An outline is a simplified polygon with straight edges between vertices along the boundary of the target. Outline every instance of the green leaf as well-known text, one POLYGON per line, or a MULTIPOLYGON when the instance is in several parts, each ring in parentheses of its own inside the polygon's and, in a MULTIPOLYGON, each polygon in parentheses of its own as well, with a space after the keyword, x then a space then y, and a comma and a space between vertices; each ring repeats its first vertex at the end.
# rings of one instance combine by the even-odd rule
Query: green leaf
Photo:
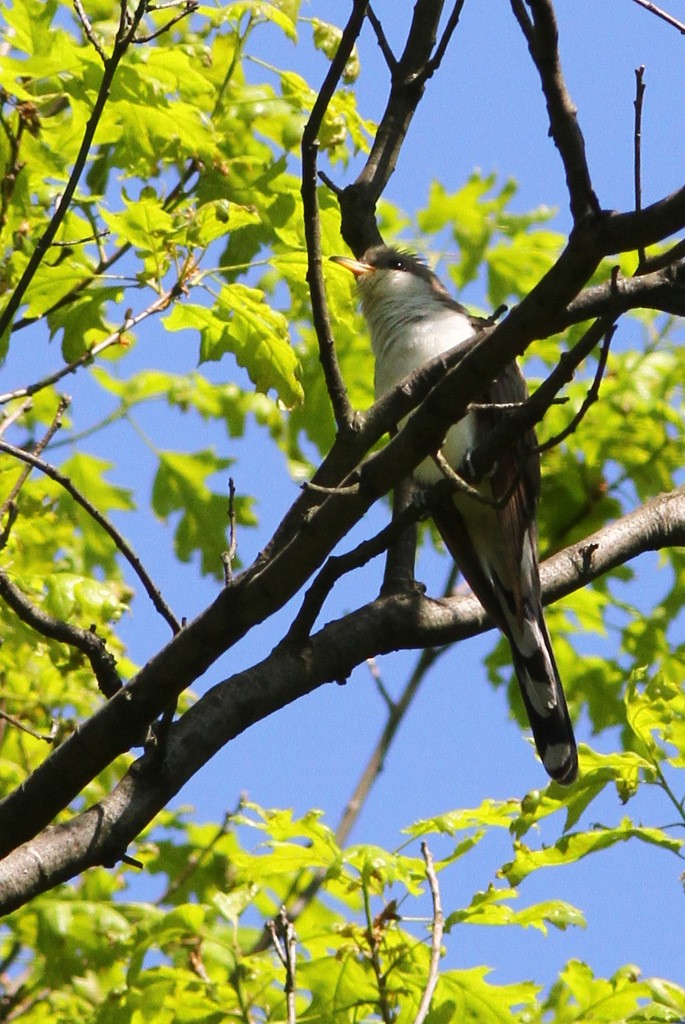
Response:
POLYGON ((472 969, 445 971, 440 977, 434 997, 430 1016, 426 1019, 431 1023, 454 1021, 486 1021, 495 1024, 511 1024, 514 1009, 524 1007, 532 1009, 535 1003, 535 997, 538 987, 529 982, 498 986, 490 984, 486 979, 490 971, 488 967, 477 967, 472 969))
POLYGON ((413 836, 418 837, 437 832, 453 835, 462 830, 480 827, 498 827, 509 828, 519 812, 520 804, 518 800, 497 801, 487 798, 479 807, 448 812, 428 819, 423 819, 404 830, 413 836))
POLYGON ((625 698, 628 723, 635 736, 646 749, 648 757, 656 763, 665 756, 674 767, 685 768, 685 696, 681 686, 674 682, 670 682, 661 675, 655 676, 643 687, 639 678, 635 675, 628 686, 625 698), (675 752, 666 754, 659 749, 654 739, 654 734, 659 735, 663 741, 675 748, 675 752))
MULTIPOLYGON (((61 471, 101 514, 106 516, 113 511, 132 511, 135 507, 132 492, 127 488, 108 482, 104 476, 115 468, 115 464, 84 453, 77 453, 60 466, 61 471)), ((71 496, 60 487, 55 486, 60 511, 71 524, 80 528, 83 536, 86 565, 89 569, 100 565, 109 573, 115 573, 116 546, 109 536, 71 496)))
POLYGON ((288 325, 284 316, 269 306, 263 291, 241 284, 231 284, 222 289, 213 307, 209 308, 189 303, 175 305, 163 322, 168 330, 175 331, 189 328, 199 330, 201 335, 200 362, 221 359, 224 354, 231 353, 247 371, 258 390, 266 392, 273 387, 286 407, 291 407, 303 400, 302 388, 298 378, 298 360, 289 342, 288 325))
POLYGON ((676 854, 680 853, 684 841, 672 837, 659 828, 635 826, 628 818, 624 818, 619 825, 589 832, 572 833, 564 836, 552 845, 538 850, 533 850, 518 841, 515 845, 515 857, 513 861, 503 865, 499 874, 507 879, 510 885, 516 886, 533 872, 543 867, 552 867, 573 863, 601 850, 608 849, 620 842, 636 839, 676 854))
POLYGON ((503 901, 519 898, 515 889, 500 890, 491 886, 486 892, 476 893, 468 907, 450 914, 446 920, 446 929, 450 930, 456 924, 465 923, 496 926, 515 925, 523 927, 533 927, 547 935, 547 926, 551 925, 560 930, 565 930, 569 925, 585 927, 586 923, 583 915, 578 909, 563 901, 551 900, 535 904, 517 911, 503 901))
POLYGON ((121 596, 126 594, 119 582, 103 582, 67 572, 53 572, 45 580, 45 609, 60 620, 84 625, 92 622, 111 621, 117 619, 128 606, 121 596))
MULTIPOLYGON (((337 53, 343 31, 335 25, 313 17, 310 21, 313 32, 313 39, 315 47, 324 53, 328 59, 332 61, 337 53)), ((360 71, 360 64, 356 47, 354 47, 346 63, 343 73, 343 81, 348 84, 353 83, 358 78, 360 71)))
POLYGON ((134 246, 139 257, 144 260, 155 280, 160 281, 165 274, 171 254, 170 249, 170 241, 177 228, 172 216, 164 209, 162 198, 145 191, 139 200, 133 201, 124 196, 125 209, 120 213, 113 213, 103 210, 102 215, 109 227, 115 234, 118 246, 128 242, 134 246))

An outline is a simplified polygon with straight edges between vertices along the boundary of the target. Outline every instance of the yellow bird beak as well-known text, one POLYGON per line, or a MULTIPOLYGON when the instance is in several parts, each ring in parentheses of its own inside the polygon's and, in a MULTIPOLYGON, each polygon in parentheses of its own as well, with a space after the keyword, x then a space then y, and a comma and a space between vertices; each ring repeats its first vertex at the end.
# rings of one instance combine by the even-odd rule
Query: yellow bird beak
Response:
POLYGON ((330 261, 338 264, 348 270, 357 278, 367 273, 375 272, 376 268, 370 264, 356 259, 344 256, 330 256, 330 261))

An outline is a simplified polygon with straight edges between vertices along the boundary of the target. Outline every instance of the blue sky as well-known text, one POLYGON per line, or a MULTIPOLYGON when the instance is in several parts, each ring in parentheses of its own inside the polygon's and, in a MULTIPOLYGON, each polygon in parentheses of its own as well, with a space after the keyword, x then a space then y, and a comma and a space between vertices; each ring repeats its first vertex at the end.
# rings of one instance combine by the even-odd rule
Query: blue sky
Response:
MULTIPOLYGON (((559 210, 552 225, 563 232, 569 227, 563 171, 551 140, 538 79, 508 4, 502 0, 469 1, 441 71, 429 85, 386 195, 411 213, 425 204, 432 179, 455 191, 476 168, 519 182, 514 208, 522 212, 542 204, 559 210)), ((577 105, 596 191, 604 207, 631 208, 632 194, 634 68, 644 63, 646 88, 643 137, 643 196, 645 204, 682 185, 685 150, 682 109, 685 83, 685 43, 676 31, 628 0, 559 0, 557 7, 566 80, 577 105)), ((401 829, 413 821, 454 807, 478 805, 484 798, 518 796, 545 783, 544 773, 518 726, 509 719, 503 695, 488 684, 480 661, 493 642, 490 635, 456 647, 439 662, 403 726, 351 840, 395 846, 402 842, 401 829)), ((491 964, 498 984, 529 977, 549 985, 569 957, 587 959, 597 973, 610 974, 628 961, 637 963, 646 975, 663 975, 685 984, 685 959, 680 942, 685 916, 679 864, 666 853, 633 845, 594 856, 588 864, 540 873, 522 885, 519 904, 563 897, 586 912, 589 929, 541 935, 512 929, 462 929, 447 939, 450 965, 491 964)), ((200 819, 219 820, 244 791, 261 805, 325 809, 327 823, 335 825, 384 722, 384 709, 367 668, 359 668, 345 687, 329 686, 253 728, 223 751, 183 791, 179 799, 195 806, 200 819)), ((237 460, 232 471, 241 492, 255 493, 261 527, 240 537, 242 562, 249 562, 263 545, 297 492, 277 453, 264 451, 253 429, 245 439, 232 440, 221 453, 237 460)), ((172 560, 169 530, 126 515, 120 523, 144 558, 174 609, 190 618, 214 596, 215 584, 172 560)), ((494 871, 511 854, 507 844, 493 839, 443 875, 444 902, 451 909, 490 883, 494 871)), ((254 53, 278 66, 294 66, 315 88, 327 69, 303 28, 299 48, 285 42, 275 30, 255 35, 254 53)), ((267 654, 295 609, 289 607, 243 641, 197 685, 196 692, 267 654)), ((197 346, 148 322, 145 342, 131 358, 186 373, 195 367, 197 346)), ((363 72, 357 86, 362 113, 377 120, 385 102, 388 75, 368 25, 359 44, 363 72)), ((140 414, 142 424, 170 446, 227 445, 199 423, 171 417, 154 409, 140 414)), ((141 663, 168 637, 140 595, 123 629, 133 657, 141 663)), ((376 0, 374 7, 397 53, 403 44, 413 5, 395 0, 376 0)), ((382 676, 391 693, 398 693, 415 658, 399 654, 380 661, 382 676)), ((310 0, 301 14, 343 23, 350 6, 344 0, 310 0)), ((650 600, 658 560, 644 557, 637 564, 633 600, 650 600)), ((447 572, 447 561, 429 553, 420 560, 419 575, 437 593, 447 572)), ((642 797, 624 812, 652 824, 670 820, 670 811, 642 797)), ((121 424, 91 447, 103 456, 133 441, 121 424)), ((328 611, 333 616, 358 602, 358 579, 341 586, 328 611)), ((346 543, 345 550, 383 524, 386 512, 378 507, 346 543)), ((614 794, 607 794, 591 814, 615 822, 623 813, 614 794)), ((126 482, 147 484, 152 466, 143 455, 126 482)), ((333 174, 339 186, 353 181, 362 159, 333 174)), ((383 567, 370 566, 362 584, 371 597, 383 567)), ((210 369, 216 379, 233 378, 235 369, 227 361, 210 369)), ((476 284, 461 298, 483 308, 485 296, 476 284)), ((77 400, 72 412, 82 428, 92 420, 77 400)), ((593 744, 610 751, 617 737, 603 736, 593 744)), ((578 739, 589 741, 587 723, 581 721, 578 739)))

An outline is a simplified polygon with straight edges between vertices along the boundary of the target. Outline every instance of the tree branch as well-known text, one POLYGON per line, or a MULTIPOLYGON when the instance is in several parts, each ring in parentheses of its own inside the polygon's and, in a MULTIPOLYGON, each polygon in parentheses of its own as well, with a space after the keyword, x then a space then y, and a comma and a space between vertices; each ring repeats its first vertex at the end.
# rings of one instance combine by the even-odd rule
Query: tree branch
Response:
POLYGON ((328 310, 322 268, 320 220, 317 193, 317 166, 318 136, 322 121, 361 30, 366 13, 367 0, 355 0, 352 12, 342 35, 335 57, 332 61, 303 132, 301 147, 302 157, 302 182, 301 189, 304 225, 308 262, 307 277, 312 305, 312 316, 318 342, 320 359, 338 431, 348 430, 352 424, 353 412, 338 363, 328 310))
POLYGON ((634 0, 634 2, 659 17, 678 30, 681 34, 685 35, 685 24, 674 17, 657 6, 649 0, 634 0))
MULTIPOLYGON (((633 309, 651 309, 677 316, 685 316, 685 243, 678 260, 671 260, 672 250, 666 263, 661 269, 654 268, 650 273, 639 271, 639 276, 625 278, 618 275, 613 279, 583 290, 569 304, 554 325, 551 333, 561 333, 571 325, 599 317, 615 320, 620 315, 633 309)), ((646 261, 646 265, 659 263, 658 256, 646 261)))
POLYGON ((0 450, 39 470, 62 487, 110 537, 138 577, 157 611, 167 622, 174 633, 180 632, 181 625, 162 597, 161 593, 144 567, 137 554, 123 536, 114 526, 80 491, 67 476, 62 473, 55 467, 27 451, 0 439, 0 450))
POLYGON ((41 635, 68 645, 84 653, 89 661, 101 691, 107 698, 112 697, 123 685, 115 669, 116 660, 106 647, 105 642, 92 630, 85 630, 57 619, 35 606, 11 580, 5 572, 0 569, 0 596, 22 621, 37 631, 41 635))
POLYGON ((433 919, 430 966, 429 973, 424 991, 413 1024, 423 1024, 429 1012, 432 999, 439 977, 439 965, 442 952, 442 940, 444 928, 444 917, 438 880, 431 852, 425 840, 421 845, 421 850, 426 866, 426 876, 428 880, 431 893, 433 908, 433 919))
MULTIPOLYGON (((166 758, 160 763, 147 756, 133 764, 116 788, 102 801, 65 824, 50 827, 30 843, 26 843, 45 825, 46 799, 57 771, 62 797, 82 761, 93 765, 94 748, 103 743, 111 746, 111 736, 127 726, 137 704, 147 699, 141 686, 127 686, 48 758, 21 788, 0 803, 0 850, 5 854, 21 841, 25 843, 0 862, 0 911, 7 912, 92 865, 113 863, 154 816, 219 749, 256 722, 324 684, 345 675, 366 658, 395 650, 437 646, 471 637, 490 627, 487 617, 475 598, 465 597, 435 600, 413 592, 382 598, 329 624, 299 647, 277 649, 261 663, 213 687, 170 728, 166 758)), ((683 487, 655 499, 544 562, 540 570, 545 603, 561 598, 642 553, 685 544, 685 491, 683 487)), ((176 648, 173 664, 182 671, 181 652, 176 648)), ((168 690, 159 700, 171 699, 168 690)), ((141 675, 153 671, 148 664, 141 675)))
POLYGON ((338 193, 342 216, 342 235, 352 252, 359 257, 369 246, 382 242, 375 218, 375 206, 394 170, 406 134, 424 92, 435 47, 439 22, 445 0, 417 0, 403 53, 399 60, 391 64, 392 81, 386 107, 381 119, 371 151, 364 167, 354 183, 338 193))
MULTIPOLYGON (((642 113, 645 88, 644 79, 645 66, 640 66, 635 70, 636 80, 636 93, 634 103, 634 179, 635 211, 642 210, 642 181, 641 152, 642 130, 642 113)), ((645 260, 644 248, 640 247, 638 251, 638 266, 644 265, 645 260)))
POLYGON ((532 22, 528 17, 522 0, 512 0, 512 8, 526 38, 531 56, 540 76, 542 88, 546 101, 550 125, 550 132, 558 149, 564 166, 572 216, 575 223, 600 212, 600 205, 592 186, 586 158, 584 140, 576 117, 577 111, 569 95, 564 80, 558 50, 558 31, 553 7, 550 0, 525 0, 532 13, 532 22))

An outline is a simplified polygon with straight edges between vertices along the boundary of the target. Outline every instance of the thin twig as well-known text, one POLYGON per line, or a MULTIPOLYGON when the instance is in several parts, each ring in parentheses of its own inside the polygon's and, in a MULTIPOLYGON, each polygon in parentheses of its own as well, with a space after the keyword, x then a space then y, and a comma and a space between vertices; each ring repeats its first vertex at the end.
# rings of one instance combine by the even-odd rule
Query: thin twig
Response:
POLYGON ((435 53, 426 66, 423 77, 427 79, 432 76, 439 67, 441 63, 452 36, 457 26, 464 4, 465 0, 456 0, 455 5, 449 17, 443 33, 437 45, 435 53))
POLYGON ((8 412, 3 411, 0 415, 0 437, 18 420, 33 406, 31 399, 27 399, 8 412))
POLYGON ((536 446, 535 451, 540 454, 556 446, 575 431, 591 406, 599 399, 599 393, 600 385, 604 375, 611 342, 616 330, 616 325, 611 325, 606 331, 600 352, 594 380, 579 409, 566 427, 560 432, 543 443, 536 446))
POLYGON ((233 572, 232 568, 237 548, 236 514, 235 511, 235 485, 232 477, 229 477, 228 485, 229 491, 228 510, 229 532, 229 542, 228 549, 222 553, 221 557, 224 569, 224 582, 228 587, 233 577, 233 572))
POLYGON ((13 716, 0 708, 0 717, 11 725, 38 740, 45 742, 49 744, 53 744, 55 740, 55 733, 54 729, 50 734, 43 734, 27 726, 19 719, 13 716))
MULTIPOLYGON (((145 44, 150 42, 167 32, 176 24, 196 10, 199 4, 199 0, 186 0, 185 9, 173 17, 157 30, 144 36, 137 36, 132 40, 134 44, 145 44)), ((155 9, 161 9, 160 7, 155 9)))
MULTIPOLYGON (((9 150, 5 162, 5 166, 0 193, 0 228, 4 228, 7 221, 8 212, 14 193, 19 175, 24 166, 19 157, 23 132, 27 122, 21 115, 21 107, 18 101, 15 102, 18 118, 18 123, 16 133, 0 109, 0 123, 8 142, 9 150)), ((2 100, 12 101, 7 93, 1 93, 2 100)))
POLYGON ((319 353, 327 389, 338 431, 347 432, 353 423, 353 411, 337 358, 328 309, 322 270, 320 220, 317 193, 317 168, 318 136, 325 113, 342 76, 348 60, 362 27, 367 7, 367 0, 354 0, 352 12, 341 37, 335 57, 331 63, 304 129, 301 146, 302 158, 302 178, 301 191, 308 264, 307 279, 310 291, 313 322, 319 347, 319 353))
POLYGON ((183 868, 170 881, 165 891, 155 901, 155 906, 162 906, 169 903, 172 897, 181 890, 188 880, 203 864, 219 842, 228 832, 228 825, 237 812, 237 810, 226 812, 222 822, 209 842, 199 850, 196 846, 187 859, 183 868))
POLYGON ((364 565, 388 549, 391 543, 400 536, 410 526, 418 521, 425 513, 418 503, 411 503, 396 518, 373 537, 359 544, 356 548, 342 555, 329 557, 305 594, 301 607, 283 641, 284 645, 302 641, 309 635, 323 604, 336 582, 344 575, 364 565))
MULTIPOLYGON (((685 240, 681 240, 665 251, 645 258, 635 271, 633 276, 645 276, 676 264, 685 258, 685 240)), ((582 294, 578 298, 582 298, 582 294)))
POLYGON ((286 972, 285 989, 287 1008, 287 1024, 296 1024, 296 948, 297 938, 294 927, 287 914, 285 906, 281 906, 277 919, 268 921, 266 926, 276 953, 286 972))
MULTIPOLYGON (((635 69, 636 81, 636 93, 634 103, 635 114, 634 123, 634 177, 635 209, 638 213, 642 208, 641 152, 642 124, 643 101, 645 89, 644 76, 645 67, 641 66, 635 69)), ((638 267, 644 263, 646 255, 644 245, 638 248, 638 267)))
MULTIPOLYGON (((83 279, 59 299, 41 313, 34 316, 23 316, 12 325, 12 332, 19 331, 29 326, 72 303, 77 299, 80 294, 128 253, 132 246, 132 242, 125 242, 107 258, 99 245, 100 255, 99 262, 93 269, 89 277, 83 279)), ((184 173, 167 196, 162 205, 164 211, 173 210, 184 194, 183 190, 191 177, 198 169, 197 160, 191 159, 184 173)), ((84 211, 88 220, 93 224, 95 240, 99 243, 100 238, 87 204, 84 204, 84 211)))
POLYGON ((73 4, 78 18, 81 23, 85 35, 100 57, 106 68, 108 58, 102 46, 95 33, 91 22, 86 13, 80 0, 73 0, 73 4))
MULTIPOLYGON (((356 786, 347 803, 335 833, 337 842, 342 846, 346 843, 373 786, 383 768, 389 750, 414 698, 432 666, 447 649, 446 647, 432 647, 422 650, 419 654, 414 668, 400 696, 392 705, 378 741, 363 770, 356 786)), ((452 562, 442 593, 443 598, 447 596, 453 591, 458 572, 456 565, 452 562)))
POLYGON ((436 451, 431 458, 444 477, 449 481, 455 491, 465 494, 473 500, 486 505, 492 506, 493 502, 492 498, 483 494, 470 484, 449 464, 441 451, 436 451))
POLYGON ((389 69, 392 74, 397 68, 397 60, 393 53, 382 26, 382 25, 369 2, 367 9, 367 17, 374 31, 378 45, 389 69))
POLYGON ((33 604, 4 571, 0 570, 0 596, 21 620, 43 636, 71 646, 85 654, 89 661, 101 692, 109 699, 122 688, 122 683, 116 671, 116 661, 107 649, 105 643, 92 629, 86 630, 55 618, 33 604))
POLYGON ((602 340, 613 325, 614 317, 602 317, 593 323, 574 347, 562 355, 557 365, 547 378, 519 408, 504 416, 501 421, 488 435, 483 442, 469 454, 469 463, 474 479, 479 480, 489 473, 506 448, 512 446, 518 438, 531 429, 543 418, 545 412, 556 398, 562 387, 571 381, 577 367, 602 340))
POLYGON ((685 35, 685 24, 681 22, 671 15, 659 8, 649 0, 633 0, 639 5, 659 17, 678 30, 681 34, 685 35))
POLYGON ((110 234, 110 229, 102 229, 92 233, 91 235, 85 236, 78 239, 62 241, 54 241, 51 248, 71 248, 80 245, 84 245, 93 242, 97 242, 110 234))
POLYGON ((359 491, 359 484, 342 485, 331 487, 324 486, 316 483, 313 481, 304 481, 301 486, 303 491, 307 491, 324 496, 338 496, 347 495, 351 497, 357 495, 359 491))
POLYGON ((38 469, 65 489, 71 496, 103 530, 107 533, 140 580, 155 608, 170 626, 174 635, 180 631, 180 623, 162 597, 160 592, 149 575, 135 552, 123 536, 114 526, 79 490, 70 479, 49 463, 20 448, 0 440, 0 450, 38 469))
POLYGON ((387 982, 387 974, 384 970, 381 957, 381 943, 385 925, 385 918, 382 914, 373 919, 368 887, 365 880, 362 880, 362 888, 365 914, 367 926, 366 933, 372 967, 375 976, 378 989, 378 1008, 383 1024, 393 1024, 393 1013, 388 999, 387 982))
POLYGON ((426 866, 426 876, 430 887, 433 906, 433 920, 430 965, 429 973, 425 988, 413 1024, 423 1024, 428 1014, 439 976, 439 966, 442 953, 442 940, 444 929, 444 917, 439 886, 432 855, 425 840, 421 845, 421 850, 426 866))
MULTIPOLYGON (((40 456, 57 431, 61 427, 64 412, 70 403, 70 399, 66 396, 61 396, 58 407, 52 422, 43 436, 33 449, 33 455, 40 456)), ((8 508, 13 502, 31 472, 32 466, 25 466, 7 497, 0 506, 0 519, 4 515, 8 508)))

